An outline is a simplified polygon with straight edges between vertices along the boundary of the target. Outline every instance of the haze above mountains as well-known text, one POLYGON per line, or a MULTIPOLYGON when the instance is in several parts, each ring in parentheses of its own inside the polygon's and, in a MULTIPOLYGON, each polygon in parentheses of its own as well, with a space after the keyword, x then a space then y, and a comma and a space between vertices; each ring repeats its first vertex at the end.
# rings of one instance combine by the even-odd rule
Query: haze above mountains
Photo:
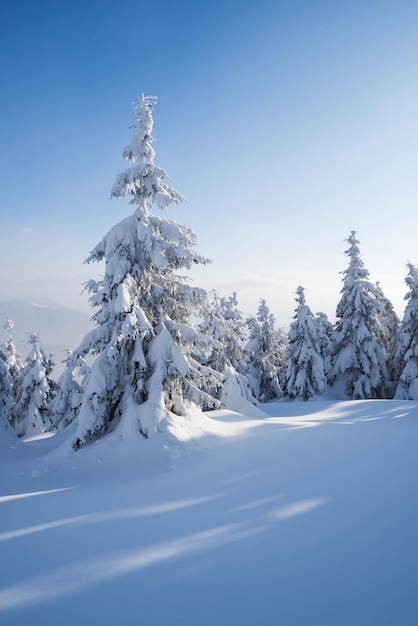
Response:
POLYGON ((90 314, 73 310, 48 299, 40 297, 34 298, 24 297, 5 301, 0 303, 0 313, 2 320, 0 331, 0 343, 5 342, 8 338, 8 330, 4 327, 7 319, 13 320, 14 324, 12 331, 12 337, 18 351, 25 359, 28 351, 27 341, 30 333, 34 331, 39 334, 42 347, 53 355, 56 366, 54 370, 55 378, 63 369, 63 363, 68 349, 72 350, 76 348, 86 334, 93 326, 90 314))

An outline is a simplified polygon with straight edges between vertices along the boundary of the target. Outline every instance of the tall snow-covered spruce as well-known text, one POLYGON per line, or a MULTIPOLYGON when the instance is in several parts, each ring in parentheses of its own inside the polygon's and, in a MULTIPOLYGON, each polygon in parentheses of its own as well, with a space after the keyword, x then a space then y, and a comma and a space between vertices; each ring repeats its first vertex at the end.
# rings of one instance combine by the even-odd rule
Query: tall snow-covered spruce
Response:
POLYGON ((398 329, 396 337, 396 349, 394 359, 395 380, 397 384, 395 391, 395 398, 405 400, 418 400, 418 271, 417 267, 408 262, 408 273, 405 280, 409 290, 405 297, 407 303, 402 321, 398 329))
POLYGON ((369 281, 369 272, 364 266, 360 254, 359 243, 355 231, 351 231, 345 253, 349 259, 349 267, 341 273, 344 277, 341 298, 336 310, 337 322, 329 343, 330 359, 329 382, 335 395, 350 399, 383 398, 388 387, 385 348, 380 324, 385 314, 381 303, 381 291, 369 281))
POLYGON ((13 396, 12 384, 9 376, 7 364, 7 357, 0 345, 0 439, 5 429, 11 431, 10 425, 12 420, 13 396))
POLYGON ((286 349, 284 370, 281 379, 284 395, 290 398, 307 400, 317 395, 325 394, 327 388, 324 361, 321 352, 318 321, 306 303, 303 287, 299 286, 296 291, 296 299, 297 305, 294 318, 289 330, 287 351, 286 349))
POLYGON ((265 300, 261 298, 256 316, 249 317, 246 322, 249 332, 249 338, 246 349, 250 352, 248 374, 256 399, 262 402, 268 402, 280 398, 282 394, 279 382, 279 376, 283 367, 286 347, 286 341, 284 331, 276 328, 276 320, 268 308, 265 300))
POLYGON ((9 338, 0 348, 4 355, 8 374, 12 388, 13 396, 13 401, 16 401, 16 395, 17 391, 16 387, 20 373, 24 366, 23 364, 22 357, 17 353, 12 336, 12 330, 14 326, 14 322, 10 319, 6 319, 4 326, 8 333, 9 338))
POLYGON ((398 330, 400 325, 400 321, 390 300, 384 294, 378 281, 376 284, 376 297, 380 307, 377 311, 380 329, 380 333, 381 341, 385 351, 386 358, 387 380, 384 396, 386 398, 393 398, 396 384, 395 357, 395 352, 397 345, 398 330))
POLYGON ((87 284, 91 305, 97 309, 93 319, 97 325, 84 339, 71 357, 75 364, 88 355, 93 355, 95 359, 83 382, 83 399, 78 411, 78 424, 73 445, 77 449, 98 436, 116 428, 120 437, 127 437, 138 431, 146 438, 161 429, 164 419, 184 413, 189 402, 204 408, 217 407, 218 403, 205 389, 215 388, 221 384, 222 376, 210 368, 201 366, 200 354, 211 350, 211 340, 195 330, 189 322, 192 313, 198 311, 205 292, 192 288, 178 271, 188 270, 195 264, 209 261, 195 252, 196 235, 188 228, 151 213, 152 205, 162 209, 183 201, 183 196, 167 184, 168 174, 154 163, 155 152, 152 146, 153 109, 156 99, 152 96, 141 96, 134 103, 136 121, 131 143, 123 150, 123 157, 133 165, 117 176, 111 191, 111 198, 130 197, 130 202, 135 208, 134 213, 112 228, 91 253, 86 262, 105 261, 104 276, 100 281, 90 280, 87 284))

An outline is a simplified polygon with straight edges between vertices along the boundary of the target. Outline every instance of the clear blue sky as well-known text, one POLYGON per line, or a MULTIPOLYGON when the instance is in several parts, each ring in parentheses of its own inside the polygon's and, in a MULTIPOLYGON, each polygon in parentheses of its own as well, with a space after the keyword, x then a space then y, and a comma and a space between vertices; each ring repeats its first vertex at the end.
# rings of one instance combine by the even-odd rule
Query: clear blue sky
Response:
POLYGON ((351 229, 357 231, 366 267, 402 315, 406 260, 418 265, 418 2, 401 0, 270 0, 154 1, 129 0, 69 2, 20 0, 0 4, 1 87, 0 92, 0 162, 1 204, 0 253, 0 302, 20 295, 44 295, 78 309, 88 309, 86 296, 79 297, 84 281, 99 274, 102 268, 82 263, 108 229, 132 211, 127 201, 108 199, 114 176, 126 167, 120 152, 131 138, 132 98, 142 93, 157 95, 160 103, 155 111, 156 163, 168 171, 172 185, 187 197, 187 204, 167 210, 167 217, 191 226, 199 238, 199 251, 215 261, 192 274, 197 285, 226 294, 236 290, 245 313, 256 312, 259 299, 264 297, 281 325, 288 325, 293 314, 295 288, 305 286, 307 301, 314 311, 324 310, 333 320, 341 286, 340 271, 346 269, 345 241, 351 229))

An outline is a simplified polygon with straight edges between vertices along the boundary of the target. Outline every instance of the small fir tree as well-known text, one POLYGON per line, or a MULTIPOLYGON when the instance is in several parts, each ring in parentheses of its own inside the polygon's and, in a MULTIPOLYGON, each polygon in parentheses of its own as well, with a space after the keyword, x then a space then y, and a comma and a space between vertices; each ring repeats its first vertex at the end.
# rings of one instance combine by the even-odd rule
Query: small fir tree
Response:
POLYGON ((87 366, 80 367, 82 361, 80 356, 77 363, 76 363, 72 352, 68 350, 65 362, 66 366, 57 383, 57 392, 50 405, 50 415, 52 422, 53 429, 61 431, 73 421, 77 415, 80 408, 83 396, 83 388, 80 382, 76 379, 75 370, 78 366, 80 376, 85 377, 88 370, 87 366))
POLYGON ((402 321, 399 327, 396 337, 396 348, 394 360, 394 372, 396 385, 395 394, 395 399, 408 400, 418 400, 418 268, 408 262, 408 273, 405 280, 409 290, 405 297, 407 303, 402 321))
POLYGON ((13 391, 8 369, 7 362, 7 356, 0 346, 0 436, 5 429, 10 430, 10 425, 12 421, 12 412, 14 404, 13 391))
POLYGON ((293 320, 289 330, 288 339, 288 346, 286 352, 284 369, 281 381, 284 395, 294 399, 299 398, 305 400, 326 392, 326 378, 324 368, 324 361, 322 357, 319 342, 317 321, 306 302, 303 287, 299 286, 296 292, 296 298, 297 306, 293 320))
POLYGON ((16 401, 13 412, 14 418, 14 428, 19 437, 28 434, 36 434, 49 430, 52 424, 49 413, 49 405, 56 392, 56 384, 50 379, 54 363, 50 354, 45 353, 40 343, 39 335, 33 331, 29 337, 28 342, 30 349, 26 362, 18 377, 16 387, 16 401))
POLYGON ((279 376, 283 367, 285 350, 285 346, 283 333, 276 329, 276 321, 273 314, 271 314, 265 300, 261 298, 256 317, 249 317, 246 322, 249 330, 249 339, 246 350, 250 353, 248 374, 252 387, 254 395, 259 402, 268 402, 280 398, 282 394, 279 382, 279 376))
POLYGON ((17 352, 13 341, 12 330, 14 326, 14 322, 10 319, 6 319, 4 326, 8 333, 8 340, 1 347, 4 354, 7 371, 12 388, 14 402, 16 399, 16 386, 19 375, 24 365, 22 358, 17 352))
POLYGON ((245 349, 246 335, 246 329, 243 316, 238 304, 237 292, 233 292, 232 296, 226 297, 222 297, 220 301, 220 316, 224 321, 224 333, 222 339, 227 359, 235 370, 240 374, 245 375, 248 368, 248 353, 245 349))
POLYGON ((198 326, 200 332, 212 338, 210 349, 207 353, 204 363, 219 372, 224 372, 226 368, 228 360, 225 345, 230 342, 226 338, 230 331, 228 324, 222 314, 222 300, 216 291, 212 291, 207 297, 204 305, 202 309, 202 320, 198 326))
POLYGON ((318 342, 320 353, 324 361, 324 366, 326 377, 328 374, 329 369, 330 347, 330 343, 332 335, 334 328, 332 324, 328 319, 327 315, 323 312, 316 313, 316 317, 318 337, 318 342))
POLYGON ((124 436, 136 431, 147 437, 161 428, 162 421, 172 413, 183 414, 189 401, 203 408, 217 406, 217 401, 203 390, 209 386, 208 379, 215 380, 217 374, 200 365, 198 355, 206 350, 208 339, 195 331, 189 322, 191 315, 199 310, 205 292, 190 287, 179 271, 189 270, 195 264, 209 262, 195 251, 196 237, 190 229, 152 213, 152 205, 162 209, 183 201, 183 196, 167 184, 167 173, 154 164, 155 153, 152 146, 153 108, 156 98, 143 96, 134 103, 136 121, 131 144, 124 149, 123 157, 133 165, 118 176, 111 190, 111 197, 130 197, 135 213, 113 227, 87 258, 87 262, 106 261, 103 280, 87 282, 91 305, 97 309, 94 318, 96 327, 88 334, 75 352, 75 362, 89 354, 96 357, 83 383, 84 392, 78 415, 78 425, 73 448, 77 448, 118 425, 119 435, 124 436))
POLYGON ((376 298, 380 306, 377 310, 380 328, 380 339, 386 355, 387 382, 384 393, 384 398, 392 398, 394 393, 395 377, 396 377, 394 360, 395 358, 396 340, 400 323, 399 317, 396 313, 390 300, 384 294, 378 281, 376 284, 376 298))
POLYGON ((252 393, 250 383, 247 376, 248 364, 248 353, 245 347, 246 336, 244 319, 238 304, 237 294, 234 292, 230 297, 219 297, 216 292, 212 292, 211 297, 206 300, 206 306, 203 312, 203 320, 199 326, 200 331, 213 339, 212 345, 203 363, 216 371, 221 373, 223 377, 223 385, 219 385, 215 394, 223 406, 233 408, 230 402, 235 400, 237 395, 254 404, 258 404, 252 393))
POLYGON ((387 387, 387 374, 384 349, 380 324, 380 320, 383 313, 382 306, 378 300, 376 287, 368 280, 369 274, 362 261, 355 231, 352 231, 347 241, 349 245, 345 252, 349 259, 349 267, 342 273, 344 277, 341 298, 336 311, 337 322, 331 338, 329 383, 337 394, 352 399, 383 398, 387 387))

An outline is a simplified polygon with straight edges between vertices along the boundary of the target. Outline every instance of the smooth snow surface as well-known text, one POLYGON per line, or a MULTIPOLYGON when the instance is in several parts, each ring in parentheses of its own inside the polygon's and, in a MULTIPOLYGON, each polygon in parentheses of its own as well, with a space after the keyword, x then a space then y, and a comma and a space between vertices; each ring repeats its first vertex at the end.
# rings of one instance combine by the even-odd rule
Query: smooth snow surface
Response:
POLYGON ((277 402, 262 406, 266 418, 244 416, 230 411, 196 414, 193 420, 184 420, 184 439, 175 446, 166 435, 148 440, 118 441, 114 433, 76 453, 57 445, 65 441, 65 432, 48 439, 23 442, 0 430, 0 624, 10 626, 56 625, 243 626, 415 626, 418 618, 417 574, 418 568, 418 402, 369 400, 353 402, 277 402))

